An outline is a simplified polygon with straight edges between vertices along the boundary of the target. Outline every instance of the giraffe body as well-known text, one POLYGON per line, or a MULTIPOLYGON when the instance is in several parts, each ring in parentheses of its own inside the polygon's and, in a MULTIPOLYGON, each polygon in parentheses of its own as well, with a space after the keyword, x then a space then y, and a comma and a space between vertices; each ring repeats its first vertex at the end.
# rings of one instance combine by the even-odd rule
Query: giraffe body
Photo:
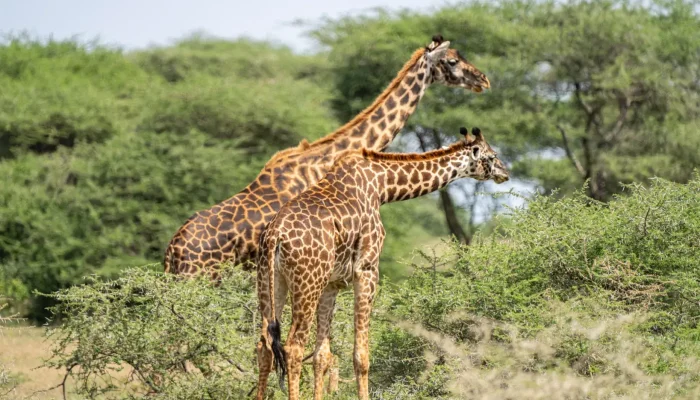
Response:
POLYGON ((309 335, 313 314, 317 313, 317 339, 314 361, 315 382, 314 399, 322 399, 324 374, 330 361, 330 326, 335 298, 339 289, 353 285, 355 297, 355 337, 354 366, 360 399, 367 399, 369 359, 368 346, 369 317, 379 278, 378 262, 385 236, 379 212, 380 205, 421 196, 436 190, 461 177, 471 177, 481 180, 492 179, 499 183, 508 179, 508 172, 476 128, 474 136, 444 149, 422 154, 383 154, 366 150, 350 151, 339 157, 331 171, 315 185, 284 205, 266 229, 261 238, 258 266, 258 292, 263 329, 258 349, 260 369, 258 399, 263 399, 267 380, 274 359, 282 376, 288 372, 289 399, 299 399, 299 377, 304 346, 309 335), (292 303, 292 323, 285 346, 281 349, 279 318, 289 291, 292 303))
POLYGON ((449 48, 449 43, 436 36, 426 48, 417 50, 391 83, 370 106, 345 125, 327 136, 312 143, 303 142, 297 147, 278 152, 266 165, 254 181, 238 194, 206 210, 199 211, 187 220, 170 241, 165 253, 164 267, 166 272, 185 275, 208 273, 215 279, 218 275, 218 266, 226 261, 250 266, 257 255, 259 237, 264 227, 285 203, 315 183, 327 173, 337 155, 345 150, 364 148, 380 151, 387 147, 416 108, 427 87, 434 82, 479 92, 491 86, 488 79, 455 50, 449 48))

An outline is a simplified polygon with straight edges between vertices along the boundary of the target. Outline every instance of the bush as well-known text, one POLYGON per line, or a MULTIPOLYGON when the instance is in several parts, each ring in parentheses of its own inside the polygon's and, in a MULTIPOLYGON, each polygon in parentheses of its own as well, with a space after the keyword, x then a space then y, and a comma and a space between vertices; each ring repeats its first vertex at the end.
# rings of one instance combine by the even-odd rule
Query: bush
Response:
POLYGON ((120 51, 96 45, 84 44, 68 41, 50 41, 43 43, 26 38, 14 38, 0 45, 0 85, 3 89, 0 93, 0 158, 15 157, 28 151, 36 153, 51 153, 62 147, 72 148, 79 143, 102 143, 128 125, 128 117, 134 113, 134 103, 131 99, 142 94, 148 78, 144 71, 124 58, 120 51))
POLYGON ((237 145, 250 153, 267 154, 270 148, 277 149, 294 146, 304 137, 312 140, 332 131, 335 123, 323 105, 328 95, 316 86, 304 81, 296 81, 282 77, 267 81, 247 81, 234 77, 219 79, 203 76, 198 76, 183 83, 166 87, 161 91, 154 92, 140 125, 140 130, 166 134, 186 135, 192 130, 198 130, 219 141, 236 141, 237 145))
POLYGON ((0 164, 0 174, 6 177, 6 184, 0 187, 0 200, 5 206, 0 209, 0 285, 5 295, 12 297, 13 305, 24 304, 31 298, 31 316, 39 318, 45 314, 46 298, 33 298, 29 295, 35 290, 47 293, 72 285, 86 275, 95 272, 109 276, 116 273, 125 265, 139 265, 162 259, 164 244, 194 210, 201 209, 225 199, 252 180, 265 159, 252 159, 232 145, 211 146, 206 136, 195 131, 186 136, 170 138, 152 133, 120 135, 107 141, 104 145, 81 145, 70 151, 61 151, 49 156, 26 155, 0 164))
POLYGON ((87 284, 59 292, 51 297, 60 302, 51 310, 57 317, 66 316, 60 327, 50 330, 49 334, 55 342, 53 357, 47 366, 67 368, 78 383, 78 392, 91 398, 129 387, 129 393, 122 393, 125 397, 136 398, 149 394, 164 398, 189 398, 188 393, 200 392, 206 399, 243 398, 255 383, 255 347, 250 345, 259 334, 255 319, 257 306, 254 297, 254 276, 237 270, 225 276, 220 287, 214 287, 206 278, 186 280, 179 280, 174 276, 146 269, 127 269, 118 280, 104 282, 94 276, 87 279, 87 284), (137 384, 131 385, 118 381, 113 376, 125 370, 137 384), (199 373, 186 373, 194 369, 199 373))
MULTIPOLYGON (((687 186, 656 179, 649 187, 629 186, 629 194, 606 205, 591 201, 581 193, 558 200, 536 197, 526 210, 517 210, 488 237, 478 236, 471 247, 453 246, 453 251, 441 257, 423 256, 410 278, 397 284, 384 279, 375 306, 371 329, 371 390, 376 399, 442 398, 642 398, 696 398, 700 393, 700 346, 698 272, 698 246, 700 242, 700 177, 696 175, 687 186)), ((195 392, 207 398, 237 398, 253 388, 257 334, 256 301, 251 275, 231 269, 219 288, 203 280, 183 281, 142 269, 132 269, 113 282, 91 278, 89 282, 51 296, 61 302, 52 311, 63 317, 63 325, 52 330, 56 349, 49 367, 81 366, 70 371, 83 382, 79 392, 85 396, 126 387, 122 381, 106 387, 98 381, 116 367, 129 368, 137 382, 130 397, 149 393, 166 398, 186 398, 195 392), (189 361, 202 368, 184 374, 180 366, 189 361)), ((333 349, 340 361, 341 384, 337 399, 354 398, 355 388, 352 376, 353 311, 351 291, 340 294, 333 329, 333 349)), ((312 369, 307 365, 302 375, 302 392, 312 391, 312 369)), ((287 310, 282 326, 289 329, 289 314, 287 310)), ((309 340, 307 354, 312 351, 314 337, 309 340)), ((270 396, 280 398, 282 393, 276 390, 270 396)))

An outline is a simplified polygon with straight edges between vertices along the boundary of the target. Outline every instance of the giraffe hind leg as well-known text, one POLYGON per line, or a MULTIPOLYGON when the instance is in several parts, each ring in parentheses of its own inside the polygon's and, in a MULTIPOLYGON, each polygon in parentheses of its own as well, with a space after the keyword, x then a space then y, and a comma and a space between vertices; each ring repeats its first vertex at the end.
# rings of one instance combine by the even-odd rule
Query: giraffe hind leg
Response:
POLYGON ((333 363, 333 356, 330 349, 330 330, 338 289, 327 287, 324 291, 319 301, 317 312, 317 328, 316 347, 314 353, 314 400, 320 400, 323 395, 324 378, 329 368, 333 363))

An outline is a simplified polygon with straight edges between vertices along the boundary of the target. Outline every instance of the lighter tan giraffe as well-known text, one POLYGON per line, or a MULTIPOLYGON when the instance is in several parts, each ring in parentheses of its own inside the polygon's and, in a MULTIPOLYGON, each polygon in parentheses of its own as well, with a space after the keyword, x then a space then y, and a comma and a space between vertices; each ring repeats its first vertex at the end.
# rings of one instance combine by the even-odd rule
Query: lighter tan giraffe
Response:
POLYGON ((373 103, 352 120, 334 132, 312 143, 303 142, 297 147, 279 152, 267 163, 256 179, 238 194, 206 210, 197 212, 181 227, 171 240, 166 250, 164 264, 166 272, 188 275, 208 273, 217 278, 219 265, 226 261, 245 265, 257 255, 259 234, 284 203, 315 183, 326 174, 336 156, 344 150, 364 148, 380 151, 387 147, 404 125, 407 119, 414 111, 426 88, 433 83, 469 89, 476 93, 490 87, 489 80, 455 50, 449 48, 449 43, 437 34, 429 45, 416 51, 395 78, 373 103))
POLYGON ((464 139, 447 148, 420 154, 386 154, 363 149, 340 154, 331 171, 318 183, 284 205, 262 234, 259 254, 257 287, 262 323, 261 339, 258 345, 259 380, 257 398, 264 399, 268 376, 275 362, 282 385, 284 374, 288 373, 289 399, 299 399, 299 379, 304 346, 310 332, 313 315, 317 311, 317 336, 314 357, 314 400, 323 397, 323 377, 331 360, 330 343, 330 329, 335 299, 339 289, 353 284, 355 300, 354 312, 355 324, 354 367, 360 399, 368 399, 369 352, 368 347, 369 318, 379 276, 378 263, 385 235, 379 212, 380 204, 414 198, 432 192, 459 178, 468 177, 501 183, 509 179, 509 173, 477 128, 471 130, 475 137, 470 137, 466 129, 461 128, 464 139), (292 322, 286 343, 282 348, 279 318, 289 292, 291 294, 292 322))

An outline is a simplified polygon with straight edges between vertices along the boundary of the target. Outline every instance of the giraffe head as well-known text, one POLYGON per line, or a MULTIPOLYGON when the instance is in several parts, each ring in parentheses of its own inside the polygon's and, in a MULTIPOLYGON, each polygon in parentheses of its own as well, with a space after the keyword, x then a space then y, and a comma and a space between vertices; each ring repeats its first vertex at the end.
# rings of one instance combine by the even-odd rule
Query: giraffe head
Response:
MULTIPOLYGON (((431 74, 434 83, 440 83, 447 86, 456 87, 460 87, 472 90, 474 92, 479 93, 486 89, 490 88, 490 81, 486 76, 460 54, 460 52, 454 49, 449 49, 445 45, 445 51, 441 52, 438 59, 433 63, 431 74)), ((430 52, 431 48, 437 49, 445 44, 449 45, 450 41, 444 41, 441 35, 435 35, 432 42, 426 47, 426 52, 430 52)))
POLYGON ((503 163, 497 156, 497 154, 486 141, 479 128, 472 128, 472 133, 473 137, 470 137, 467 129, 463 126, 459 132, 465 136, 464 145, 465 153, 459 159, 463 164, 459 171, 459 177, 470 177, 482 181, 491 179, 500 184, 509 180, 509 172, 503 163))

